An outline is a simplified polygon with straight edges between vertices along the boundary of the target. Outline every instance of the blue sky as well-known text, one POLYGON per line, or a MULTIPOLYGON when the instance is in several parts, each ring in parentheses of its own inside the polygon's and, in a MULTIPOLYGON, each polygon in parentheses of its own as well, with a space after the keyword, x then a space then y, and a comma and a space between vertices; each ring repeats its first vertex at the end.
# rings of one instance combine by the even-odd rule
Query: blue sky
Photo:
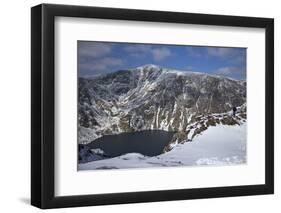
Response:
POLYGON ((181 70, 195 71, 218 75, 226 76, 232 78, 246 80, 246 48, 213 47, 199 46, 174 45, 150 44, 122 43, 106 42, 84 41, 78 41, 78 62, 79 76, 95 75, 97 74, 113 72, 122 69, 134 68, 146 64, 155 64, 167 68, 171 68, 181 70))

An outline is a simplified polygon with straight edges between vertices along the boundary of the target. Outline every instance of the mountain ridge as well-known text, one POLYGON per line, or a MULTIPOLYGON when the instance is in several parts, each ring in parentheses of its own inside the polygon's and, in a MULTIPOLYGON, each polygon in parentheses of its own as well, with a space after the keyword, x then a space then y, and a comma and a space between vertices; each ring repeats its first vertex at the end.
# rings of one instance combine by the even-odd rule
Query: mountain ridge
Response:
MULTIPOLYGON (((196 120, 196 117, 210 115, 216 113, 225 113, 231 110, 233 106, 241 106, 246 104, 246 82, 242 80, 235 80, 223 77, 197 72, 188 72, 171 69, 163 68, 157 65, 145 65, 132 69, 125 69, 110 73, 89 78, 79 78, 79 89, 78 118, 79 122, 78 141, 81 144, 86 144, 103 135, 145 130, 154 129, 186 133, 190 124, 196 120)), ((242 113, 246 114, 246 107, 242 113)), ((181 139, 182 141, 189 141, 186 139, 181 139)))
POLYGON ((206 75, 212 77, 219 78, 223 78, 235 81, 243 82, 247 82, 244 80, 240 79, 236 79, 226 76, 214 74, 191 70, 186 70, 171 68, 165 67, 165 68, 155 64, 145 64, 145 65, 134 67, 136 68, 131 68, 124 70, 119 70, 107 73, 92 75, 80 76, 79 78, 89 79, 98 77, 102 77, 107 75, 111 73, 117 72, 128 71, 135 71, 143 69, 162 69, 169 72, 176 72, 180 73, 184 75, 184 74, 188 75, 189 74, 193 74, 206 75))

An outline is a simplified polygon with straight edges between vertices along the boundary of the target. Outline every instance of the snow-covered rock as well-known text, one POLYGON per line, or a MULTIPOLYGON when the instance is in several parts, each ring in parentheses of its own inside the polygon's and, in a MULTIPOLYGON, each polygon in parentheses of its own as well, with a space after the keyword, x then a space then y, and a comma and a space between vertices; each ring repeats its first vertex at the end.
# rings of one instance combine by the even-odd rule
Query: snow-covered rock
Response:
POLYGON ((107 159, 90 162, 78 165, 78 170, 108 169, 136 168, 178 166, 214 165, 218 166, 223 165, 233 165, 246 163, 246 135, 247 123, 245 122, 240 125, 224 125, 212 126, 197 137, 190 143, 176 144, 172 150, 170 151, 154 157, 149 157, 136 153, 129 153, 118 157, 107 159))
MULTIPOLYGON (((86 144, 91 142, 102 135, 117 134, 124 132, 128 132, 146 130, 159 130, 174 131, 179 133, 179 137, 186 133, 186 137, 173 138, 177 143, 184 142, 194 138, 192 132, 196 130, 190 128, 192 124, 197 123, 199 127, 204 128, 198 121, 198 116, 206 117, 211 114, 228 112, 234 106, 242 106, 246 101, 246 82, 198 72, 183 71, 167 69, 154 65, 146 65, 133 69, 120 71, 88 78, 79 78, 79 92, 78 119, 79 123, 78 138, 79 144, 86 144)), ((247 115, 245 110, 240 114, 244 117, 247 115)))

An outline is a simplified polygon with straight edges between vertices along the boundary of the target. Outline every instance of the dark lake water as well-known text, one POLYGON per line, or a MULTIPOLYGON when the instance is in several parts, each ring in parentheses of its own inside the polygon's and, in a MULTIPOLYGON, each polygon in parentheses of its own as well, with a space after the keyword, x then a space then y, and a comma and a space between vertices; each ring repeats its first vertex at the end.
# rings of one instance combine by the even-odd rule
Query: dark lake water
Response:
POLYGON ((165 146, 170 142, 172 138, 174 133, 160 130, 147 130, 149 131, 144 131, 129 133, 123 133, 116 135, 109 135, 99 138, 87 145, 90 149, 94 149, 101 148, 105 153, 111 157, 116 157, 128 153, 140 153, 147 156, 154 156, 158 155, 162 153, 165 146))

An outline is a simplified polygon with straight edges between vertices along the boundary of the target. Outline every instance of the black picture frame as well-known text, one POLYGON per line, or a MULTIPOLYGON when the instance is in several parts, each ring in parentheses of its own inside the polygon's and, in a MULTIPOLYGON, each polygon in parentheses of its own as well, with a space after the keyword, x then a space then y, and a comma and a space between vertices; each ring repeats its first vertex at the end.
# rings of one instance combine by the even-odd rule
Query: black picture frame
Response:
POLYGON ((207 198, 269 194, 274 193, 274 20, 270 18, 245 17, 172 12, 108 8, 96 7, 74 6, 46 4, 42 4, 31 8, 31 124, 31 204, 42 209, 51 208, 70 207, 127 203, 150 202, 188 199, 207 198), (55 57, 54 50, 54 21, 57 16, 69 17, 94 18, 154 22, 192 24, 226 26, 248 27, 253 28, 264 28, 266 33, 265 63, 266 106, 265 115, 266 113, 265 158, 265 184, 206 188, 169 190, 106 194, 62 196, 56 197, 54 194, 55 185, 54 156, 55 107, 54 62, 55 57))

